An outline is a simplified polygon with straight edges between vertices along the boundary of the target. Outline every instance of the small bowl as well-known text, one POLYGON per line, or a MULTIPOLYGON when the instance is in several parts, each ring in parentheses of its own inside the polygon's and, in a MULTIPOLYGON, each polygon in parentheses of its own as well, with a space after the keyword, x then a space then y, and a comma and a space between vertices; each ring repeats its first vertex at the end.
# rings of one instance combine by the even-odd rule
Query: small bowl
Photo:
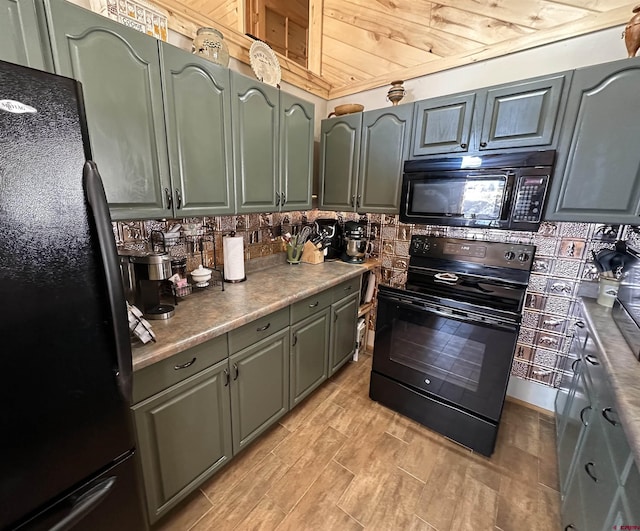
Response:
POLYGON ((201 265, 196 269, 191 272, 192 278, 196 285, 196 287, 205 287, 207 286, 212 274, 212 270, 205 268, 201 265))
POLYGON ((333 112, 329 114, 329 118, 334 115, 338 116, 360 112, 364 110, 364 105, 358 104, 353 104, 345 104, 339 105, 335 107, 333 112))

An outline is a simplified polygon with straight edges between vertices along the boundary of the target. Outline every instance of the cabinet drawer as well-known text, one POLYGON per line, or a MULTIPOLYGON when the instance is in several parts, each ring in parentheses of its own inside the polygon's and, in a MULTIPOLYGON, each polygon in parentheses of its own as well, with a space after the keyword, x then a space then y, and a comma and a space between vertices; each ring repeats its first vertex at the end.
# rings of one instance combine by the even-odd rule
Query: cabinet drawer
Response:
POLYGON ((359 292, 360 288, 361 276, 357 276, 357 277, 341 283, 333 288, 333 302, 338 301, 351 294, 359 292))
POLYGON ((137 403, 171 386, 228 357, 227 335, 223 335, 191 348, 145 368, 135 372, 133 378, 133 404, 137 403))
POLYGON ((285 308, 255 320, 248 324, 229 332, 229 352, 232 354, 270 335, 283 329, 289 325, 289 306, 285 308))
POLYGON ((330 305, 333 300, 333 293, 331 289, 328 289, 312 296, 306 298, 291 305, 291 323, 295 323, 322 310, 330 305))

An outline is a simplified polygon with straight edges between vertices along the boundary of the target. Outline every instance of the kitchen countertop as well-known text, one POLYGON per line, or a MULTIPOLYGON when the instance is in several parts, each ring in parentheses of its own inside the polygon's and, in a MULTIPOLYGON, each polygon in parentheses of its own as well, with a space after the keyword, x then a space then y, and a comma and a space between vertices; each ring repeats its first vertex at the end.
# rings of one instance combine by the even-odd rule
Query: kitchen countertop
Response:
POLYGON ((330 288, 379 266, 379 261, 369 260, 362 264, 352 264, 339 261, 330 261, 319 264, 309 264, 303 263, 292 265, 285 263, 248 274, 246 282, 226 283, 224 293, 218 285, 202 290, 195 289, 191 295, 179 300, 174 316, 167 320, 154 320, 150 322, 157 341, 144 345, 138 342, 132 345, 133 371, 141 369, 280 309, 300 300, 330 288))
POLYGON ((611 309, 597 304, 595 299, 583 297, 581 301, 584 309, 584 316, 594 334, 594 341, 603 354, 601 360, 608 377, 622 426, 635 459, 636 464, 640 467, 640 362, 635 358, 611 316, 611 309))

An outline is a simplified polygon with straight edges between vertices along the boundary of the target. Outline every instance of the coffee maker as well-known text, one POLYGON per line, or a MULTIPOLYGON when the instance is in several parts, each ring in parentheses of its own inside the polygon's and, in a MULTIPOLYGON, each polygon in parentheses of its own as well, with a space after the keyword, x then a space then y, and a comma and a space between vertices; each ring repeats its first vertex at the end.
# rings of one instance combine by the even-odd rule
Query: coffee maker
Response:
POLYGON ((120 263, 120 267, 124 285, 126 299, 139 308, 147 319, 156 320, 168 319, 174 315, 174 305, 161 303, 161 294, 170 288, 168 279, 171 275, 171 258, 168 253, 162 253, 143 251, 121 250, 118 252, 120 263))
POLYGON ((363 263, 365 259, 368 242, 366 236, 367 222, 351 221, 345 222, 344 231, 344 237, 345 247, 341 257, 343 261, 351 263, 363 263))
POLYGON ((322 243, 325 250, 325 260, 334 260, 340 258, 344 249, 344 242, 342 236, 342 231, 340 223, 337 219, 327 218, 320 218, 315 221, 315 232, 323 238, 322 243))

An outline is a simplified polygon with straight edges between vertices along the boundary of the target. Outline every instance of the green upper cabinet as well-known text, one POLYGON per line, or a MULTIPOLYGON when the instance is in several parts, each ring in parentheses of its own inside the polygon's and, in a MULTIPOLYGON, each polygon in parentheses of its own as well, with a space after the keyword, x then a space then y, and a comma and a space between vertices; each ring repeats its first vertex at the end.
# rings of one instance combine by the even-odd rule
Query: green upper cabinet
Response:
POLYGON ((280 179, 279 194, 276 198, 276 205, 282 210, 309 210, 312 206, 312 183, 314 127, 315 108, 313 104, 286 93, 280 91, 280 179))
POLYGON ((360 143, 362 123, 362 112, 331 119, 323 120, 321 124, 321 140, 319 169, 321 186, 320 193, 320 208, 331 210, 354 210, 357 191, 357 176, 360 151, 360 143))
POLYGON ((558 159, 556 164, 545 215, 546 220, 626 224, 637 224, 640 213, 640 150, 638 146, 638 125, 640 121, 640 106, 638 102, 638 88, 640 84, 640 58, 633 58, 576 70, 574 74, 569 96, 563 129, 558 146, 558 159))
POLYGON ((324 120, 321 125, 320 175, 321 187, 320 208, 366 213, 397 213, 399 209, 400 193, 403 162, 408 159, 413 105, 403 105, 324 120))
POLYGON ((549 146, 553 143, 557 129, 559 111, 570 80, 571 73, 563 73, 553 76, 517 83, 512 83, 488 89, 486 93, 486 101, 477 149, 481 150, 490 149, 538 146, 549 146))
POLYGON ((52 71, 50 63, 50 50, 47 43, 41 36, 39 31, 35 0, 0 0, 0 60, 18 64, 41 70, 52 71))
POLYGON ((550 76, 496 86, 471 92, 419 101, 415 104, 412 157, 441 154, 470 152, 495 149, 546 146, 554 146, 557 136, 558 128, 572 72, 565 72, 550 76))
POLYGON ((233 192, 233 169, 231 131, 231 99, 229 70, 176 47, 160 42, 161 69, 164 88, 164 104, 172 189, 164 194, 172 197, 173 207, 176 217, 232 214, 234 209, 233 192))
POLYGON ((376 110, 364 113, 362 125, 360 160, 358 171, 358 191, 356 199, 356 211, 364 213, 399 213, 401 185, 404 161, 409 158, 409 153, 412 117, 412 105, 403 105, 385 109, 376 110))
POLYGON ((463 152, 468 151, 471 138, 471 127, 476 101, 476 93, 469 93, 452 96, 448 96, 430 99, 417 102, 414 107, 414 126, 412 154, 414 156, 463 152))
POLYGON ((165 190, 171 190, 166 141, 158 44, 156 39, 99 15, 62 0, 45 0, 46 12, 56 73, 77 79, 82 82, 92 153, 102 176, 113 219, 164 217, 171 214, 171 194, 165 196, 165 190))
POLYGON ((276 193, 279 189, 279 91, 275 88, 244 76, 235 72, 231 72, 233 129, 233 151, 235 171, 236 213, 269 212, 278 210, 276 193))

